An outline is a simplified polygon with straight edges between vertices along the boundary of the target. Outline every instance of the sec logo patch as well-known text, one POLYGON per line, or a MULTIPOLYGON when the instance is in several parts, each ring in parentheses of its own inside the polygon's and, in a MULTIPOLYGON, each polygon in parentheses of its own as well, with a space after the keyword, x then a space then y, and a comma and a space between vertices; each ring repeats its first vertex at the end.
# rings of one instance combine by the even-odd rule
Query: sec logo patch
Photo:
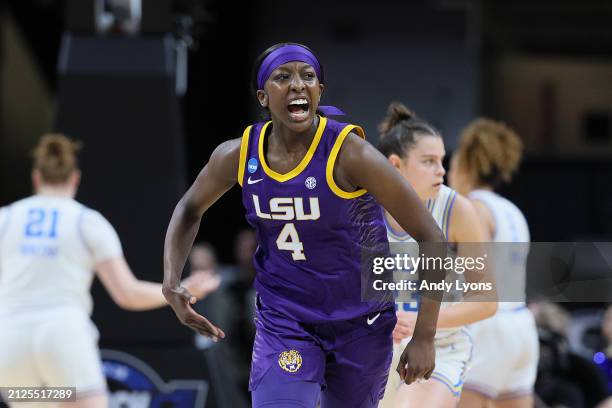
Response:
POLYGON ((313 177, 308 177, 305 181, 305 185, 307 188, 311 190, 315 188, 317 183, 316 184, 316 179, 313 177))

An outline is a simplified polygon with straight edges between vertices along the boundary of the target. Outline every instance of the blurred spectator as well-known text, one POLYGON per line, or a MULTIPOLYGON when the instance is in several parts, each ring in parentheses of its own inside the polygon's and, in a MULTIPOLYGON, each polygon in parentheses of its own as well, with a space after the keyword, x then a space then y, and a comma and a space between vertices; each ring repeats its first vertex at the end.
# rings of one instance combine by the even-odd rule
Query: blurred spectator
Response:
MULTIPOLYGON (((250 370, 251 352, 255 329, 253 320, 254 316, 255 292, 253 285, 255 273, 253 265, 253 258, 257 245, 255 231, 246 229, 239 232, 234 241, 234 257, 237 263, 228 265, 217 265, 215 250, 209 243, 201 242, 194 245, 189 257, 192 273, 209 273, 220 281, 219 289, 210 294, 204 299, 194 305, 194 309, 225 331, 228 336, 213 349, 219 354, 224 363, 224 367, 232 378, 239 382, 241 389, 247 390, 250 370)), ((215 344, 210 340, 198 335, 196 339, 196 346, 202 349, 209 348, 215 344)))
POLYGON ((603 316, 601 327, 601 332, 604 342, 605 352, 608 357, 612 357, 612 306, 608 306, 603 316))
POLYGON ((539 329, 540 345, 540 360, 538 366, 538 375, 535 386, 536 392, 539 396, 548 406, 557 407, 580 408, 586 407, 585 402, 585 397, 581 389, 578 385, 571 382, 570 378, 570 360, 568 354, 567 343, 562 336, 557 333, 543 328, 539 329))
MULTIPOLYGON (((612 306, 609 306, 604 313, 601 324, 601 341, 600 350, 594 354, 593 360, 600 368, 607 381, 608 392, 612 395, 612 306)), ((610 404, 612 407, 612 402, 610 404)))
MULTIPOLYGON (((222 303, 223 297, 219 295, 218 289, 222 280, 217 271, 217 263, 216 254, 213 246, 206 242, 201 242, 194 245, 189 256, 189 261, 191 268, 191 275, 200 276, 206 279, 210 282, 210 292, 207 297, 194 305, 194 309, 214 322, 217 322, 224 319, 223 312, 225 310, 222 303)), ((203 336, 196 334, 196 346, 201 349, 205 349, 209 347, 213 344, 212 340, 203 336)))
POLYGON ((192 270, 216 270, 217 266, 217 259, 216 252, 214 248, 210 243, 206 242, 199 242, 194 245, 190 254, 189 259, 190 264, 192 270))
POLYGON ((570 321, 570 317, 567 311, 557 304, 544 301, 542 302, 535 302, 530 304, 529 308, 534 315, 538 328, 546 330, 557 334, 566 337, 568 328, 570 321))
POLYGON ((538 376, 535 387, 537 394, 544 403, 553 407, 565 407, 572 408, 593 407, 607 397, 606 386, 602 375, 593 363, 587 359, 570 351, 566 335, 570 319, 568 312, 557 304, 548 302, 542 302, 529 305, 536 319, 540 340, 540 359, 538 367, 538 376))
POLYGON ((228 336, 222 341, 215 343, 209 338, 195 334, 195 341, 196 347, 204 351, 208 366, 212 367, 214 390, 219 406, 224 406, 240 408, 250 406, 247 396, 239 393, 246 390, 243 383, 244 377, 249 375, 249 367, 244 367, 240 355, 236 350, 241 340, 239 322, 243 311, 235 298, 233 289, 240 277, 240 272, 232 266, 218 266, 215 248, 209 242, 197 242, 192 248, 189 258, 192 274, 209 274, 217 280, 218 289, 199 302, 194 305, 194 309, 225 331, 228 336))
POLYGON ((226 290, 231 302, 227 309, 231 311, 231 320, 228 324, 226 332, 227 336, 226 340, 230 346, 232 358, 235 364, 237 377, 243 389, 248 389, 252 346, 255 332, 254 317, 255 292, 253 286, 255 274, 253 263, 253 256, 257 247, 255 232, 249 228, 239 232, 234 241, 234 256, 237 264, 224 266, 220 272, 228 284, 226 290))
POLYGON ((235 239, 234 248, 234 255, 237 263, 234 267, 237 275, 237 283, 233 288, 237 296, 241 301, 244 306, 245 316, 248 335, 252 338, 255 332, 253 321, 255 315, 254 310, 256 293, 253 287, 253 283, 255 276, 255 271, 253 263, 253 256, 257 248, 257 241, 255 231, 250 229, 246 229, 239 232, 235 239))
POLYGON ((99 9, 97 19, 97 29, 99 33, 105 33, 112 32, 116 34, 136 34, 140 31, 140 27, 142 15, 142 0, 98 0, 96 3, 99 9))

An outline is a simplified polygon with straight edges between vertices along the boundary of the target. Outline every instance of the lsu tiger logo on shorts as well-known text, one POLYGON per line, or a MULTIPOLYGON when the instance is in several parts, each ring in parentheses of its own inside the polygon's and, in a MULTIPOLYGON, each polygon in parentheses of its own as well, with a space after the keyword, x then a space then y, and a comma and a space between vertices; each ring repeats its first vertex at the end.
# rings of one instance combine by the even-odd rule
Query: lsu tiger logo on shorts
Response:
POLYGON ((300 368, 302 364, 302 358, 300 354, 297 350, 290 350, 288 351, 283 351, 279 356, 278 362, 280 367, 284 370, 291 373, 297 372, 300 368))

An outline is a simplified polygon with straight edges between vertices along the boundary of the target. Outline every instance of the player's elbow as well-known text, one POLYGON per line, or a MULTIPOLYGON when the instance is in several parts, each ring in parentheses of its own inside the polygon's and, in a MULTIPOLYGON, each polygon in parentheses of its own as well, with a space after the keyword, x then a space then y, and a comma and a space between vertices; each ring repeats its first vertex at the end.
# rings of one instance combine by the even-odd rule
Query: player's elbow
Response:
POLYGON ((482 311, 484 315, 483 319, 485 319, 491 317, 496 314, 496 313, 498 309, 498 302, 484 302, 482 305, 482 311))
POLYGON ((134 311, 138 310, 138 308, 134 301, 134 298, 130 294, 128 290, 122 289, 124 290, 119 290, 112 294, 112 297, 115 304, 122 309, 130 311, 134 311))
POLYGON ((435 226, 434 228, 430 228, 425 234, 424 241, 427 242, 437 243, 438 242, 445 242, 447 241, 442 231, 439 227, 435 226))
POLYGON ((437 242, 446 242, 447 240, 444 234, 440 228, 437 228, 435 232, 433 234, 432 240, 430 241, 437 242))
POLYGON ((136 308, 131 302, 129 299, 122 299, 120 300, 116 300, 115 302, 121 309, 129 311, 134 311, 137 309, 136 308))
POLYGON ((98 276, 112 299, 116 305, 123 309, 130 310, 134 310, 134 298, 135 284, 136 280, 123 256, 118 256, 101 262, 97 264, 96 268, 98 276))
POLYGON ((194 220, 198 220, 202 217, 203 211, 201 207, 197 202, 191 195, 189 190, 182 198, 178 203, 175 210, 175 213, 179 214, 182 219, 191 221, 194 220))

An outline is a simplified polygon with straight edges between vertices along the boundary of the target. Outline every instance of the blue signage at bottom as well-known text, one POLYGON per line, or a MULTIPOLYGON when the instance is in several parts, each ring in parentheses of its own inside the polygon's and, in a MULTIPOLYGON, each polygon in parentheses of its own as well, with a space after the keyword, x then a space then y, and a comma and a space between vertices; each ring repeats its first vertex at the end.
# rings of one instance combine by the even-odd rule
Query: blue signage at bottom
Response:
POLYGON ((109 387, 109 407, 136 408, 204 408, 209 386, 208 382, 201 380, 175 380, 165 383, 159 375, 151 367, 141 360, 127 353, 111 350, 101 350, 103 368, 109 387))

